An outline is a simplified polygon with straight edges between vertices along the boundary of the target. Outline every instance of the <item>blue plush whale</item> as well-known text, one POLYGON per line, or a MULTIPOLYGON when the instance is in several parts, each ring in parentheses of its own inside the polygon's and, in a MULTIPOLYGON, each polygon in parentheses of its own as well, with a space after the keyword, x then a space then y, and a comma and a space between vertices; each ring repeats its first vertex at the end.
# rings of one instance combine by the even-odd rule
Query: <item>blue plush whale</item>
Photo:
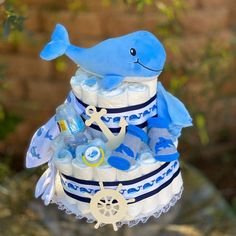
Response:
POLYGON ((142 81, 150 77, 157 76, 162 72, 166 58, 165 49, 161 43, 152 33, 145 31, 139 31, 119 37, 106 40, 90 48, 81 48, 70 44, 68 33, 64 26, 57 24, 51 37, 51 41, 45 46, 40 55, 43 60, 51 60, 65 54, 77 64, 87 71, 97 75, 102 78, 101 85, 105 90, 110 90, 116 87, 127 77, 139 77, 142 81))

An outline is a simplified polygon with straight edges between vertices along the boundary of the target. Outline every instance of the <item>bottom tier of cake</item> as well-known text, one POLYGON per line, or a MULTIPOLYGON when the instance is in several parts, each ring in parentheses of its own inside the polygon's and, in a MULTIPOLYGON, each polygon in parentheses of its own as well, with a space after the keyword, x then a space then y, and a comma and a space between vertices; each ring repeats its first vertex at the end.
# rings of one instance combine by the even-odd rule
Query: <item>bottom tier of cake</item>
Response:
MULTIPOLYGON (((168 211, 170 207, 174 205, 181 197, 183 189, 183 183, 178 160, 167 163, 162 163, 159 168, 136 178, 124 181, 116 181, 112 182, 110 181, 99 182, 95 180, 89 180, 77 179, 71 176, 68 176, 58 171, 56 182, 56 190, 52 202, 58 204, 59 209, 65 210, 69 214, 74 214, 78 219, 86 218, 88 222, 98 221, 91 210, 90 207, 92 197, 97 193, 103 191, 101 188, 101 183, 104 189, 115 189, 119 186, 119 192, 127 202, 132 199, 134 201, 127 204, 126 212, 123 218, 115 223, 118 227, 124 224, 131 226, 135 225, 140 222, 146 222, 149 217, 153 216, 157 218, 164 212, 168 211)), ((126 206, 119 205, 119 200, 113 199, 109 204, 109 209, 113 203, 118 206, 117 211, 126 206)), ((109 196, 103 196, 100 202, 103 204, 109 196)), ((104 214, 112 214, 112 212, 100 211, 104 214)), ((105 222, 100 221, 99 225, 101 225, 105 222)), ((116 207, 114 208, 114 214, 116 214, 116 207)), ((98 204, 98 208, 102 206, 98 204)))

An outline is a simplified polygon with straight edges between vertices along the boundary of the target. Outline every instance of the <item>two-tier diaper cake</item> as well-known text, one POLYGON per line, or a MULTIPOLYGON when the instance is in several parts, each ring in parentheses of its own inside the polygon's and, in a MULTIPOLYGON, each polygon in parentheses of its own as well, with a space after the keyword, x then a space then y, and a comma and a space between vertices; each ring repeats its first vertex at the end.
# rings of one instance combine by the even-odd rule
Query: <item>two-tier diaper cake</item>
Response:
POLYGON ((55 203, 68 213, 73 214, 79 219, 86 218, 88 223, 96 222, 95 228, 107 224, 112 224, 115 231, 124 224, 132 226, 140 222, 146 222, 150 216, 158 217, 169 210, 181 196, 183 185, 179 163, 179 154, 177 150, 178 139, 181 133, 182 127, 192 126, 192 119, 183 104, 175 97, 166 91, 158 79, 164 67, 166 56, 164 47, 154 35, 146 31, 139 31, 119 37, 106 40, 90 48, 81 48, 70 44, 68 34, 64 26, 57 24, 49 42, 41 52, 40 57, 45 60, 52 60, 64 54, 79 66, 70 82, 72 89, 63 104, 57 107, 55 115, 44 125, 37 130, 32 139, 26 157, 26 167, 31 168, 47 163, 48 167, 36 184, 35 196, 43 200, 45 204, 55 203))

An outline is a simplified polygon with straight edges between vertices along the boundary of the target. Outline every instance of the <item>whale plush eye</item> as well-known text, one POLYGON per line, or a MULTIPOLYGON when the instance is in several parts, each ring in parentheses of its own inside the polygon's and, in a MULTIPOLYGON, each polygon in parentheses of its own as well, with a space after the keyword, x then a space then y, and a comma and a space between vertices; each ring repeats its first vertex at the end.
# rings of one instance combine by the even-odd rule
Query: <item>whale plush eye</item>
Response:
POLYGON ((137 55, 136 54, 136 50, 133 48, 130 49, 130 54, 133 56, 137 55))

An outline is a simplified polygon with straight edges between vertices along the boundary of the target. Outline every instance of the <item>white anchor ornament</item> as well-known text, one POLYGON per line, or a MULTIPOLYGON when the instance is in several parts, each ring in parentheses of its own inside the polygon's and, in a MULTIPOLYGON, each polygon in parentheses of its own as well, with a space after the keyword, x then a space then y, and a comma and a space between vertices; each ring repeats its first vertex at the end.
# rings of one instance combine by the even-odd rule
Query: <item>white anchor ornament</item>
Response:
POLYGON ((99 112, 97 111, 95 106, 94 106, 91 105, 86 108, 86 113, 90 118, 85 121, 86 126, 90 126, 91 124, 95 122, 99 127, 107 139, 108 140, 106 144, 107 148, 108 148, 111 150, 113 150, 121 144, 125 136, 127 123, 125 119, 123 118, 120 119, 119 125, 121 129, 118 135, 114 135, 110 130, 104 123, 101 118, 103 116, 107 114, 107 110, 103 108, 99 112))

